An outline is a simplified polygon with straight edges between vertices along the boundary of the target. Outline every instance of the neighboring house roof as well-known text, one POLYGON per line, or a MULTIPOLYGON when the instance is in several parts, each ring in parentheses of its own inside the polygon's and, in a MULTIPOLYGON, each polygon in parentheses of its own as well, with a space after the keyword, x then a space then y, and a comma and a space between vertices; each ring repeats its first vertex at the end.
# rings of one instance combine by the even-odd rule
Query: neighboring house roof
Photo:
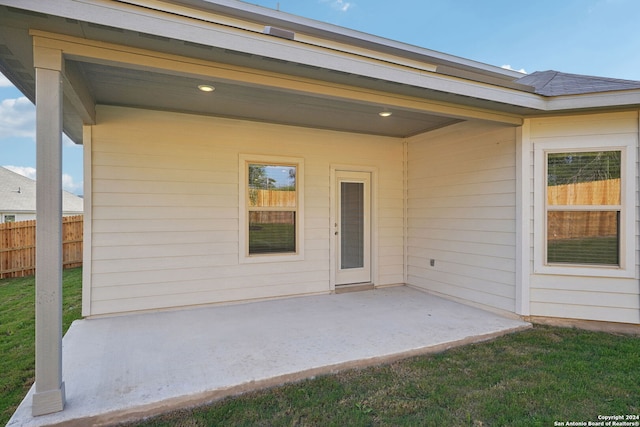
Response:
MULTIPOLYGON (((36 212, 36 181, 21 175, 3 167, 0 167, 0 212, 36 212)), ((83 199, 67 191, 63 191, 63 212, 83 214, 83 199)))
POLYGON ((527 75, 517 80, 518 83, 534 87, 537 94, 545 96, 555 96, 572 95, 629 90, 635 90, 640 89, 640 81, 635 81, 565 73, 552 70, 536 72, 527 75))

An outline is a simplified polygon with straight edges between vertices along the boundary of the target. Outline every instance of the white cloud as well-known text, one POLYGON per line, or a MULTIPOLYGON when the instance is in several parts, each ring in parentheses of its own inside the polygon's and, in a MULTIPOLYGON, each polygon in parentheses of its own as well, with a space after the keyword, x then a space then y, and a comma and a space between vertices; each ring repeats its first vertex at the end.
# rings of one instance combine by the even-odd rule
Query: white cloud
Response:
POLYGON ((7 78, 2 74, 0 72, 0 87, 13 87, 14 85, 10 82, 8 78, 7 78))
POLYGON ((330 6, 334 9, 343 12, 347 12, 347 11, 355 6, 356 5, 352 2, 347 1, 343 0, 320 0, 324 3, 330 3, 330 6))
POLYGON ((35 138, 35 106, 25 97, 14 98, 5 99, 0 102, 0 138, 25 137, 35 138))
POLYGON ((524 68, 518 69, 520 70, 515 69, 510 65, 506 64, 508 65, 502 65, 501 68, 505 69, 519 72, 524 74, 528 74, 524 68))
MULTIPOLYGON (((13 99, 5 99, 0 102, 0 139, 6 138, 23 137, 31 138, 35 141, 35 133, 36 121, 35 106, 25 97, 13 99)), ((76 147, 77 145, 69 138, 64 133, 62 142, 65 147, 76 147)))
POLYGON ((32 167, 27 167, 10 165, 6 165, 5 168, 10 170, 21 175, 31 179, 34 180, 36 179, 36 169, 32 167))
POLYGON ((66 134, 63 134, 62 137, 62 143, 64 147, 78 147, 78 145, 73 142, 66 134))
POLYGON ((83 194, 83 182, 75 182, 73 176, 66 174, 62 174, 62 185, 63 189, 69 192, 76 194, 83 194))
MULTIPOLYGON (((76 194, 82 194, 83 190, 83 182, 75 182, 73 177, 68 174, 62 174, 62 185, 63 189, 69 192, 76 194)), ((10 165, 6 165, 5 168, 33 180, 36 180, 36 168, 30 167, 18 166, 10 165)))

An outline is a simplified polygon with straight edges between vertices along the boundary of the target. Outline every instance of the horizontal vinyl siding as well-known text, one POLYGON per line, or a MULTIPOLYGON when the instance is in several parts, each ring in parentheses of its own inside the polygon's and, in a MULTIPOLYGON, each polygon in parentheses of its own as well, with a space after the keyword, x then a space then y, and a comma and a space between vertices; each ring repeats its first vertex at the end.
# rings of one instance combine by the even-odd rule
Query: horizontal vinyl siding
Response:
MULTIPOLYGON (((634 209, 636 220, 632 238, 635 243, 635 278, 598 277, 543 274, 535 274, 534 269, 535 245, 543 243, 544 236, 534 235, 535 208, 531 211, 532 272, 530 284, 530 303, 531 315, 540 316, 640 324, 640 232, 640 219, 638 195, 638 162, 629 177, 635 187, 635 205, 630 208, 634 209)), ((538 119, 531 119, 530 137, 534 151, 536 143, 562 141, 574 142, 583 139, 590 144, 599 137, 605 142, 609 135, 628 135, 638 141, 638 112, 623 112, 538 119)), ((537 178, 534 174, 535 156, 531 151, 531 206, 533 206, 534 194, 533 180, 537 178)), ((636 153, 640 154, 637 146, 636 153)))
POLYGON ((403 189, 404 185, 404 176, 402 164, 403 160, 400 156, 400 167, 391 169, 378 179, 379 193, 387 195, 377 201, 378 213, 378 281, 379 285, 399 284, 404 282, 404 203, 403 189))
POLYGON ((515 129, 475 123, 464 123, 410 139, 408 148, 408 284, 454 298, 502 310, 513 312, 515 305, 515 129), (435 260, 435 266, 430 266, 430 259, 435 260))
POLYGON ((92 265, 90 315, 330 292, 330 172, 332 164, 349 164, 376 168, 378 175, 378 234, 377 285, 400 283, 403 279, 402 199, 403 173, 402 141, 395 139, 143 110, 98 106, 98 124, 92 128, 92 265), (304 216, 305 255, 303 261, 239 264, 238 160, 240 154, 300 157, 305 163, 304 216))

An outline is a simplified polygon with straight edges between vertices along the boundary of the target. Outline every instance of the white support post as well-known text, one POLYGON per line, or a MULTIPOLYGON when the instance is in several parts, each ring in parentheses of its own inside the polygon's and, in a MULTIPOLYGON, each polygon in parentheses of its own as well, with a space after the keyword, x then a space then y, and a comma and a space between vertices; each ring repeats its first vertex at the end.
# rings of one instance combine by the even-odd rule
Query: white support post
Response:
POLYGON ((35 46, 34 51, 34 63, 36 70, 36 164, 37 168, 36 213, 36 337, 35 391, 32 404, 32 416, 38 416, 63 410, 65 402, 65 389, 62 380, 62 97, 62 76, 63 60, 62 51, 35 46))
POLYGON ((516 128, 516 284, 515 313, 521 316, 530 316, 530 292, 531 234, 531 172, 531 143, 529 135, 530 131, 530 120, 525 120, 521 127, 516 128))

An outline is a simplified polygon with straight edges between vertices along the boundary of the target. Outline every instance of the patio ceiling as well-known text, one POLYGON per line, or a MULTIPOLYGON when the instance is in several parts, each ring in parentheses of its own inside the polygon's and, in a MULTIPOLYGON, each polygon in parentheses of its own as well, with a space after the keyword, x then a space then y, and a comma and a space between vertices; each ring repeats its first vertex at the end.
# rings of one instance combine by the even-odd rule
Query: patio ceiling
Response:
POLYGON ((84 77, 85 83, 96 104, 113 105, 190 113, 334 130, 397 137, 404 137, 417 134, 459 122, 458 119, 407 110, 391 109, 379 104, 372 104, 304 94, 261 86, 204 79, 85 62, 67 61, 70 66, 77 68, 84 77), (207 93, 200 91, 198 86, 203 84, 213 86, 215 91, 207 93), (381 117, 378 113, 386 109, 394 113, 389 117, 381 117))

